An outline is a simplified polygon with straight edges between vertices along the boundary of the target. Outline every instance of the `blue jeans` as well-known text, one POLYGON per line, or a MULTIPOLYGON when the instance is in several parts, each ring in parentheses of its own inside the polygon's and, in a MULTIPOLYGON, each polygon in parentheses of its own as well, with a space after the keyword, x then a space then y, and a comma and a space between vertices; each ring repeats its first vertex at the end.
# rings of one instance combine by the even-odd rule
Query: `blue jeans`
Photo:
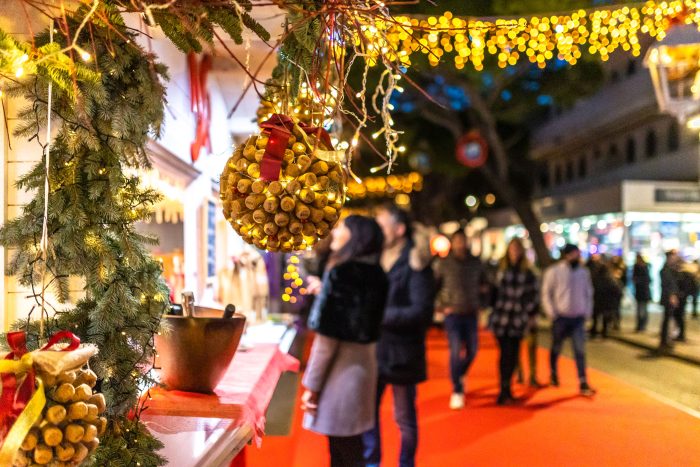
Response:
POLYGON ((453 387, 453 392, 461 394, 464 390, 462 379, 468 371, 476 356, 478 349, 478 316, 476 312, 469 314, 452 314, 447 316, 444 323, 448 338, 450 355, 450 374, 453 387), (463 357, 462 354, 463 348, 466 350, 463 357))
MULTIPOLYGON (((399 462, 399 467, 414 467, 418 440, 418 433, 416 403, 416 384, 402 385, 392 384, 394 403, 394 416, 401 432, 401 444, 399 462)), ((376 423, 373 429, 363 434, 364 456, 367 467, 379 466, 381 459, 381 449, 379 409, 383 394, 388 384, 380 379, 378 386, 376 417, 376 423)))
POLYGON ((581 317, 572 318, 566 317, 556 317, 553 323, 552 330, 552 344, 550 356, 550 362, 551 374, 553 378, 558 378, 557 365, 558 359, 561 352, 564 340, 569 337, 572 338, 574 354, 578 373, 579 383, 582 384, 587 383, 585 356, 585 329, 584 331, 585 318, 581 317))

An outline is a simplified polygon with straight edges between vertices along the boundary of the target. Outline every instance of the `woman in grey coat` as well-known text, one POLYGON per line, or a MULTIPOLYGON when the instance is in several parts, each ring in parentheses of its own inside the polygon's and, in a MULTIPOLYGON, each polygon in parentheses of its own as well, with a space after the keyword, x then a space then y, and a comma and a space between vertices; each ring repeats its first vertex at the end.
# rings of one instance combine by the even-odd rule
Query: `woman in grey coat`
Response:
POLYGON ((302 383, 306 389, 302 397, 303 408, 306 412, 303 424, 306 429, 328 436, 332 467, 360 467, 364 465, 361 434, 374 426, 377 376, 376 342, 379 336, 388 287, 387 279, 378 262, 383 243, 383 236, 379 227, 373 219, 359 216, 350 216, 333 231, 332 254, 309 318, 309 326, 317 332, 302 383))

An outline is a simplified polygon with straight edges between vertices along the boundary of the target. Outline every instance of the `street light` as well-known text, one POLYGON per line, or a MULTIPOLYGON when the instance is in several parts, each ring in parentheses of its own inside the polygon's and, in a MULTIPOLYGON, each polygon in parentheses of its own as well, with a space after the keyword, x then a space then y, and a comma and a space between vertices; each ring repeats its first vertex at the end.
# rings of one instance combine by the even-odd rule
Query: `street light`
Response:
POLYGON ((451 248, 451 242, 446 236, 442 235, 436 235, 431 239, 430 244, 431 254, 434 256, 438 256, 442 258, 446 257, 448 255, 451 248))
POLYGON ((652 45, 645 56, 644 65, 649 68, 656 97, 660 110, 672 114, 681 122, 685 122, 686 118, 700 109, 700 32, 695 24, 674 25, 669 29, 665 38, 659 42, 652 45))
POLYGON ((478 200, 475 196, 471 195, 468 195, 465 199, 465 205, 471 209, 475 208, 477 206, 478 200))

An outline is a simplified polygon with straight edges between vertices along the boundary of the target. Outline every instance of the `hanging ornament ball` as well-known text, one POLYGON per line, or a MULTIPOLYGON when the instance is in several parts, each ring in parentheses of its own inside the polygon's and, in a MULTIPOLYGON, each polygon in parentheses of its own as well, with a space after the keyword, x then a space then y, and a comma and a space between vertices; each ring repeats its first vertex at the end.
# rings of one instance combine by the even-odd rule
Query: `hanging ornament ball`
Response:
POLYGON ((105 432, 108 420, 105 416, 106 405, 104 395, 93 391, 98 377, 90 370, 85 368, 64 372, 57 376, 38 373, 44 382, 47 402, 40 416, 24 439, 19 452, 15 456, 12 467, 21 467, 37 465, 45 465, 65 467, 82 465, 99 444, 99 436, 105 432))
POLYGON ((308 249, 327 236, 338 221, 345 197, 345 176, 339 151, 333 151, 328 135, 324 130, 310 127, 289 117, 276 114, 261 125, 261 134, 250 136, 245 143, 235 148, 221 175, 220 186, 224 215, 233 228, 247 242, 262 250, 288 252, 308 249))

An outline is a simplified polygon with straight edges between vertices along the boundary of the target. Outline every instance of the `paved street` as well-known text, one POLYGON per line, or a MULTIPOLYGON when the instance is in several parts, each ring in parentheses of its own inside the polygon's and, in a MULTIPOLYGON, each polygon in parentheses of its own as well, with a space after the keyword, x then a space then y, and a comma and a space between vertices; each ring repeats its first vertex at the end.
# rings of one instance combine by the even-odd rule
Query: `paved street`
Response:
MULTIPOLYGON (((659 339, 662 315, 662 307, 654 303, 649 305, 649 321, 646 332, 636 333, 635 330, 636 322, 633 301, 629 299, 623 309, 623 318, 620 332, 615 334, 616 337, 627 342, 648 349, 656 349, 659 344, 659 339)), ((690 306, 686 312, 686 342, 682 342, 674 343, 671 353, 679 358, 700 364, 700 320, 691 318, 690 306)), ((670 325, 672 336, 675 331, 675 324, 672 319, 670 325)))
MULTIPOLYGON (((657 395, 660 399, 680 404, 684 407, 693 411, 700 417, 700 366, 682 361, 669 357, 661 357, 653 356, 649 351, 611 339, 605 340, 588 340, 588 363, 590 367, 595 368, 639 388, 657 395)), ((549 342, 549 332, 543 329, 540 340, 542 345, 547 347, 549 342)), ((540 380, 545 381, 548 374, 547 368, 540 368, 540 380)), ((571 357, 571 348, 566 344, 564 353, 571 357)))
MULTIPOLYGON (((433 330, 428 341, 429 380, 418 388, 418 407, 421 441, 416 464, 424 467, 465 466, 601 466, 639 465, 662 466, 690 465, 687 459, 697 459, 700 453, 697 440, 700 435, 700 422, 691 408, 700 408, 700 395, 693 385, 700 383, 700 368, 674 359, 645 359, 644 352, 617 342, 594 341, 589 344, 590 379, 599 391, 592 399, 578 395, 574 363, 570 358, 561 358, 561 388, 549 387, 534 391, 522 385, 514 386, 515 394, 522 398, 522 404, 511 407, 498 407, 495 403, 498 387, 497 370, 497 350, 492 334, 487 331, 480 332, 480 350, 467 379, 466 408, 460 411, 449 410, 448 403, 451 388, 448 378, 447 344, 444 332, 433 330)), ((326 467, 327 440, 301 428, 301 413, 297 402, 290 432, 283 436, 269 436, 264 441, 261 450, 249 449, 248 465, 252 467, 326 467)), ((382 406, 382 427, 385 465, 394 465, 398 455, 399 435, 392 418, 393 404, 389 393, 382 406)), ((543 347, 538 354, 541 381, 546 377, 548 352, 543 347)), ((549 343, 543 330, 543 346, 549 343)))

